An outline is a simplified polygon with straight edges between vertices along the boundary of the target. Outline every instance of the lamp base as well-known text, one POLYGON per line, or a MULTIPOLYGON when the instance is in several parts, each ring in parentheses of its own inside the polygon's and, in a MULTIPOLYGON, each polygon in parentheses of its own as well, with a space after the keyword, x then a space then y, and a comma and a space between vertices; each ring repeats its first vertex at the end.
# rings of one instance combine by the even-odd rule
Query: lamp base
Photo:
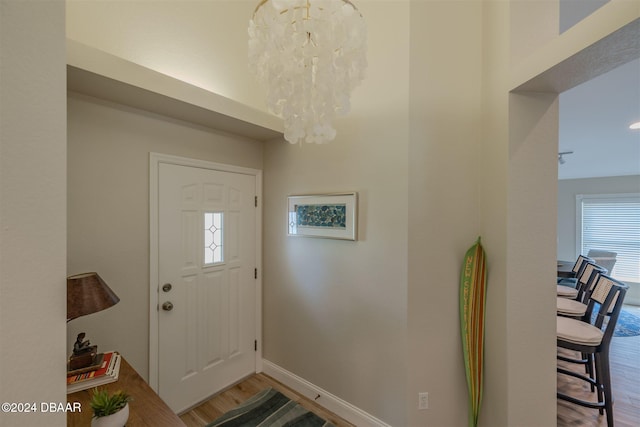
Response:
POLYGON ((99 368, 102 363, 103 354, 97 354, 97 346, 92 346, 86 351, 78 355, 72 354, 69 360, 68 367, 68 371, 73 371, 82 369, 86 369, 89 371, 94 370, 99 368), (94 368, 92 369, 87 369, 88 368, 94 368))

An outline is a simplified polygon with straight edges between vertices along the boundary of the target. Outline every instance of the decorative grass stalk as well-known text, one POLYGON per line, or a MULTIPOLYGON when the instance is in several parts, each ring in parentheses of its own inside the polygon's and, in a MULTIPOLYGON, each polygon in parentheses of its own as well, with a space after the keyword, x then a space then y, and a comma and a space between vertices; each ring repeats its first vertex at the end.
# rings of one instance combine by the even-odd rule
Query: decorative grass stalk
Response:
POLYGON ((469 395, 469 427, 477 426, 480 407, 482 398, 483 382, 484 348, 485 304, 487 275, 485 263, 485 253, 482 247, 479 237, 474 245, 467 251, 462 268, 460 287, 460 311, 461 333, 469 395))

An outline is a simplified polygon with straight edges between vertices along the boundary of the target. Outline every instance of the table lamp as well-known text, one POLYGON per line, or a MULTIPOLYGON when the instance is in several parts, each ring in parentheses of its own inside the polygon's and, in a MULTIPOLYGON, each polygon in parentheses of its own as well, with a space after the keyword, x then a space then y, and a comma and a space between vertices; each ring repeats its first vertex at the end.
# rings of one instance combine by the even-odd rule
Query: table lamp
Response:
MULTIPOLYGON (((102 279, 96 272, 89 272, 67 277, 67 322, 81 316, 98 312, 108 308, 119 302, 119 298, 102 279)), ((73 352, 70 357, 68 371, 74 371, 84 369, 88 371, 99 368, 102 362, 102 354, 97 354, 97 345, 92 346, 88 340, 84 340, 86 334, 82 331, 78 336, 73 348, 73 352)))

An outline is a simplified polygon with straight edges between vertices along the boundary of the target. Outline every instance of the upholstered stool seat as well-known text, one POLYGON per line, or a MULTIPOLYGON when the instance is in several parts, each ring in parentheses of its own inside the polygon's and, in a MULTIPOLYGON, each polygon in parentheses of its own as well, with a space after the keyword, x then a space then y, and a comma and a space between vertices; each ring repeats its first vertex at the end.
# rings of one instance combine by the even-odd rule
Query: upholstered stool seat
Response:
POLYGON ((585 315, 587 309, 587 305, 576 300, 571 299, 567 298, 563 298, 557 297, 557 314, 561 316, 576 317, 581 317, 585 315))
POLYGON ((563 298, 567 298, 576 299, 578 295, 578 289, 567 286, 561 285, 557 285, 557 296, 563 298))
POLYGON ((601 343, 604 333, 601 329, 583 321, 571 318, 557 316, 557 338, 564 341, 581 345, 596 346, 601 343))

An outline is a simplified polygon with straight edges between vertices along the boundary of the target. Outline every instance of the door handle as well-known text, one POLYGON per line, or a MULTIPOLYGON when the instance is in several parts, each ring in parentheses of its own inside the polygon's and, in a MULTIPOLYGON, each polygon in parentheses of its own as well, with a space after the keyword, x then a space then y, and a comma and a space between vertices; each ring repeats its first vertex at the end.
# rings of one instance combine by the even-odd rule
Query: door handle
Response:
POLYGON ((165 311, 171 311, 173 308, 173 304, 171 302, 167 301, 162 304, 162 309, 165 311))
POLYGON ((172 285, 169 283, 167 283, 162 286, 162 290, 165 292, 169 292, 172 288, 172 285))

